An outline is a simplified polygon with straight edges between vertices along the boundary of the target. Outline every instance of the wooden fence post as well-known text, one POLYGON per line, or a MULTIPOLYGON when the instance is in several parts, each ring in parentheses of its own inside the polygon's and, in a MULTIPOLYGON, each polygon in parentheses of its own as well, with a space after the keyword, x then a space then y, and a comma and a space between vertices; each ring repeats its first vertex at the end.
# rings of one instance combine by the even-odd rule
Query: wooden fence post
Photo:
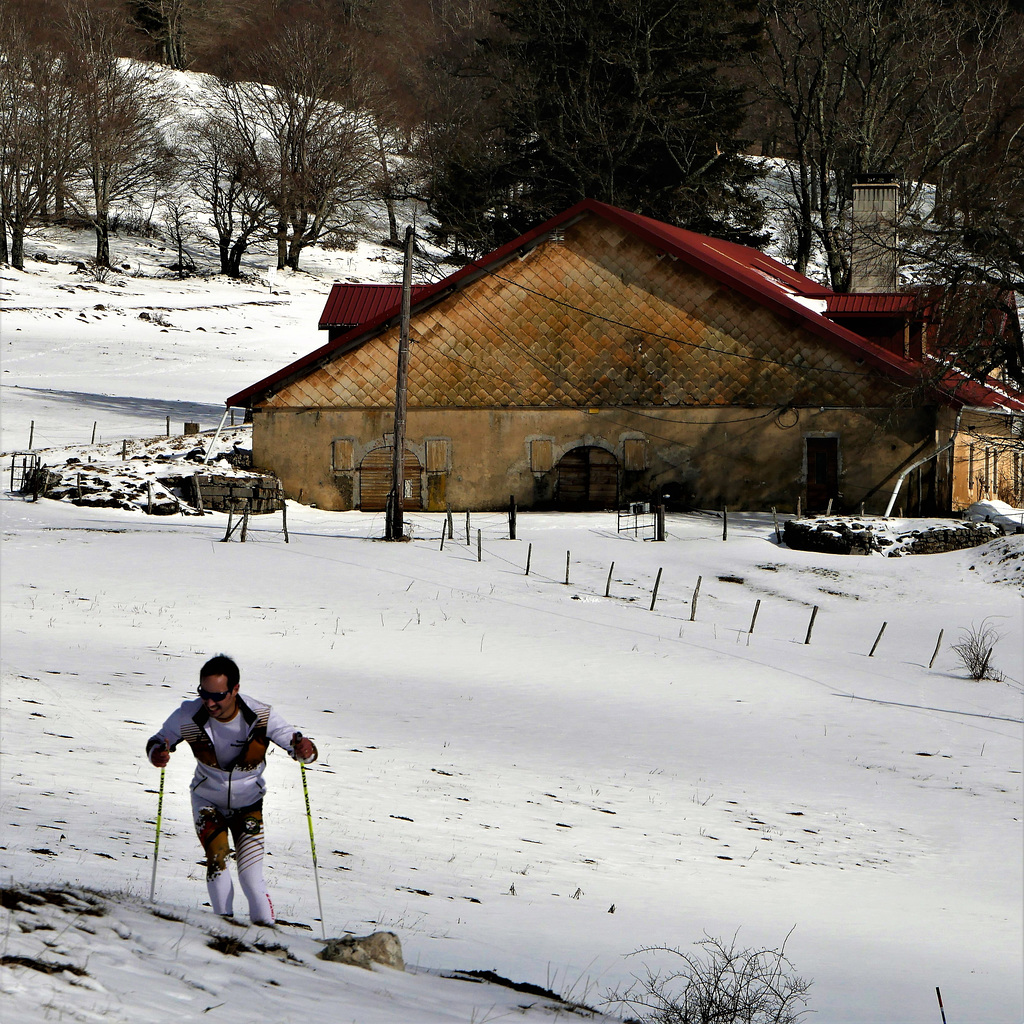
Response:
POLYGON ((695 621, 695 617, 697 606, 698 597, 702 580, 702 576, 698 576, 696 585, 691 602, 691 611, 690 620, 691 622, 695 621))
POLYGON ((802 496, 798 495, 796 505, 796 518, 801 518, 801 497, 802 496))
POLYGON ((610 595, 610 586, 615 564, 613 560, 612 562, 609 571, 606 584, 605 596, 607 599, 610 595))
POLYGON ((805 645, 809 645, 816 616, 818 612, 818 606, 814 606, 810 618, 804 643, 805 645))
POLYGON ((454 534, 453 519, 452 513, 450 505, 446 505, 446 517, 448 537, 449 539, 453 539, 454 534))
POLYGON ((222 538, 222 542, 229 542, 232 533, 233 527, 234 503, 232 502, 229 506, 229 516, 226 531, 224 537, 222 538))
POLYGON ((532 541, 528 547, 528 552, 526 564, 525 575, 529 577, 532 555, 532 541))
POLYGON ((665 531, 665 517, 666 511, 665 507, 663 504, 656 506, 655 519, 655 541, 664 542, 666 538, 665 531))
POLYGON ((240 541, 245 544, 247 538, 248 525, 250 510, 250 501, 246 498, 242 519, 240 541))
POLYGON ((752 635, 761 603, 760 599, 757 599, 754 608, 748 632, 752 635))
POLYGON ((565 585, 569 585, 570 579, 570 562, 571 552, 567 550, 566 562, 565 579, 565 585))
POLYGON ((928 666, 931 669, 938 654, 941 647, 944 631, 943 629, 940 629, 936 646, 928 666))
POLYGON ((477 558, 478 562, 482 562, 482 530, 478 529, 477 532, 477 558))
POLYGON ((778 520, 777 511, 775 507, 772 507, 773 520, 776 537, 778 545, 782 543, 782 537, 778 520))
POLYGON ((870 650, 868 657, 872 657, 885 631, 887 624, 884 620, 881 628, 870 650))
POLYGON ((516 503, 514 495, 510 495, 509 520, 509 540, 517 540, 517 514, 516 503))
POLYGON ((466 532, 466 546, 470 545, 471 541, 471 528, 470 513, 468 509, 466 512, 466 522, 465 526, 466 532))
POLYGON ((728 531, 728 510, 727 506, 723 506, 723 535, 722 537, 723 541, 727 541, 728 531))
POLYGON ((649 610, 654 611, 655 605, 662 576, 663 569, 659 567, 653 591, 651 604, 649 610))
POLYGON ((283 488, 279 486, 279 492, 281 497, 282 517, 282 521, 285 543, 290 543, 287 523, 287 506, 286 499, 283 492, 283 488))
POLYGON ((94 421, 92 432, 91 440, 91 444, 95 446, 98 422, 94 421))

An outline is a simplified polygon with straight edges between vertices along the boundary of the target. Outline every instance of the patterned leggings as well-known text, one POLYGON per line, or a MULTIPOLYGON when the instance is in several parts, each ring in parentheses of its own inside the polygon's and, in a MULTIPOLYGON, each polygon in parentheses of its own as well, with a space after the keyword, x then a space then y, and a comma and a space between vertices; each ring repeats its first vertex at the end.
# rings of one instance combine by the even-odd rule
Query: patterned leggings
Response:
POLYGON ((206 854, 207 884, 212 908, 218 915, 227 916, 232 914, 233 898, 233 886, 228 866, 230 851, 228 837, 229 831, 234 843, 239 883, 248 901, 250 918, 254 924, 274 924, 274 915, 263 877, 264 834, 263 829, 262 800, 248 807, 232 811, 223 811, 212 805, 202 804, 193 807, 197 833, 206 854))

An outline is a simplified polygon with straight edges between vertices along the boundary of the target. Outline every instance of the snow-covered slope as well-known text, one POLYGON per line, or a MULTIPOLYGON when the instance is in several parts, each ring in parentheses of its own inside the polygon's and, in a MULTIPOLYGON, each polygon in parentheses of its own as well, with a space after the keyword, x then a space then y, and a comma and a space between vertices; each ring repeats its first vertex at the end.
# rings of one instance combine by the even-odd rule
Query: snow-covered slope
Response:
MULTIPOLYGON (((83 989, 75 1011, 143 1019, 157 993, 195 1016, 212 1004, 223 1019, 242 1022, 294 989, 305 1021, 498 1020, 498 998, 473 987, 437 990, 431 971, 487 970, 595 1005, 651 959, 627 955, 652 944, 688 947, 707 933, 756 947, 782 943, 800 973, 814 979, 810 1004, 825 1022, 932 1022, 940 985, 950 1019, 1006 1024, 1021 1017, 1021 583, 996 583, 1024 555, 1024 539, 1009 537, 971 552, 897 559, 810 555, 776 546, 770 516, 731 517, 727 543, 713 517, 671 517, 664 545, 616 534, 614 515, 519 516, 519 541, 508 541, 502 516, 472 517, 484 534, 483 561, 461 536, 440 546, 442 516, 416 514, 411 544, 381 545, 379 517, 289 507, 289 544, 276 515, 258 519, 246 544, 222 543, 224 516, 168 517, 4 501, 2 784, 5 886, 81 886, 129 893, 130 909, 111 911, 92 954, 61 925, 51 934, 23 930, 9 914, 4 956, 44 956, 88 970, 104 992, 83 989), (137 900, 149 894, 158 773, 143 758, 144 738, 194 686, 201 660, 222 648, 240 659, 244 688, 272 702, 317 740, 324 757, 308 772, 328 936, 387 928, 400 934, 408 962, 428 975, 347 975, 314 1006, 326 976, 283 968, 264 954, 248 954, 245 994, 219 952, 199 948, 212 927, 187 806, 190 754, 179 750, 168 768, 157 902, 184 923, 159 921, 137 900), (948 644, 983 618, 1004 633, 993 660, 1002 681, 969 682, 948 644), (120 925, 145 947, 121 973, 98 970, 120 925), (695 622, 689 620, 696 578, 703 577, 695 622), (866 657, 883 621, 889 626, 873 658, 866 657), (811 644, 804 643, 812 606, 819 606, 811 644), (655 608, 649 609, 657 570, 664 570, 655 608), (947 638, 929 671, 939 628, 947 638)), ((269 764, 269 882, 280 917, 313 925, 313 935, 285 930, 273 939, 309 963, 318 917, 299 771, 279 755, 269 764)), ((77 985, 10 963, 2 971, 7 992, 30 988, 69 1015, 77 985)))
MULTIPOLYGON (((20 1020, 255 1020, 421 1024, 558 1017, 539 996, 439 977, 456 970, 486 970, 595 1006, 658 958, 628 955, 643 946, 691 947, 708 933, 743 946, 779 946, 813 983, 810 1004, 820 1022, 932 1024, 940 986, 949 1023, 1012 1024, 1022 1019, 1021 810, 1024 537, 1008 537, 968 552, 896 559, 811 555, 776 545, 770 516, 731 516, 728 542, 713 517, 672 517, 664 545, 617 534, 614 516, 519 516, 519 541, 507 540, 503 516, 472 516, 484 539, 482 562, 462 535, 440 547, 441 517, 413 514, 414 541, 384 546, 379 517, 288 506, 289 544, 275 515, 254 521, 247 544, 223 543, 225 516, 161 516, 7 497, 0 504, 3 532, 0 710, 0 868, 4 892, 1 986, 5 1014, 20 1020), (158 774, 144 759, 143 741, 195 684, 199 664, 220 649, 239 658, 245 684, 316 738, 324 757, 308 773, 328 935, 394 929, 412 971, 367 973, 317 961, 319 926, 300 776, 287 758, 270 759, 268 878, 280 917, 313 927, 233 932, 254 949, 234 957, 210 946, 212 923, 187 806, 189 754, 179 750, 168 769, 155 907, 149 904, 158 774), (949 644, 984 620, 1003 634, 992 661, 1003 678, 970 683, 949 644), (76 897, 23 906, 26 890, 79 887, 76 897), (68 964, 68 972, 42 973, 37 963, 68 964), (695 621, 689 621, 697 577, 702 580, 695 621)), ((89 234, 56 228, 32 232, 25 273, 0 267, 0 449, 37 448, 53 463, 129 437, 156 437, 188 420, 215 427, 227 396, 323 342, 315 325, 333 279, 397 280, 400 254, 368 239, 354 252, 310 250, 302 273, 268 274, 269 255, 255 252, 245 282, 171 276, 172 255, 157 238, 114 238, 115 262, 129 269, 98 282, 76 265, 92 248, 89 234)))

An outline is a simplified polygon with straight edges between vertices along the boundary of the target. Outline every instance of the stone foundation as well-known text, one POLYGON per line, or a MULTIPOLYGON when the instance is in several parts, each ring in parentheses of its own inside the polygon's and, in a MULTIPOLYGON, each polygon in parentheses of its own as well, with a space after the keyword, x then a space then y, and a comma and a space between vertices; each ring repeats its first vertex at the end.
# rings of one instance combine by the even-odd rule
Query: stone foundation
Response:
POLYGON ((906 529, 906 521, 872 520, 855 517, 818 517, 786 521, 784 529, 784 541, 792 549, 837 554, 871 554, 875 552, 897 557, 907 554, 934 554, 970 548, 987 542, 1003 534, 997 525, 989 523, 972 523, 951 521, 924 525, 918 529, 906 529))

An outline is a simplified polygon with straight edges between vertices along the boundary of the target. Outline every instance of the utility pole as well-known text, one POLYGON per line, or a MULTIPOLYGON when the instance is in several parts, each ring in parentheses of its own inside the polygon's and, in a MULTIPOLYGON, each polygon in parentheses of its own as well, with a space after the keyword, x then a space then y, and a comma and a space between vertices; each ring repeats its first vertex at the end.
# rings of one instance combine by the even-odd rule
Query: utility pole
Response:
POLYGON ((389 540, 401 540, 404 535, 404 456, 407 403, 407 385, 410 337, 412 261, 414 242, 414 230, 412 226, 406 228, 400 330, 395 402, 393 469, 393 488, 385 536, 389 540))

